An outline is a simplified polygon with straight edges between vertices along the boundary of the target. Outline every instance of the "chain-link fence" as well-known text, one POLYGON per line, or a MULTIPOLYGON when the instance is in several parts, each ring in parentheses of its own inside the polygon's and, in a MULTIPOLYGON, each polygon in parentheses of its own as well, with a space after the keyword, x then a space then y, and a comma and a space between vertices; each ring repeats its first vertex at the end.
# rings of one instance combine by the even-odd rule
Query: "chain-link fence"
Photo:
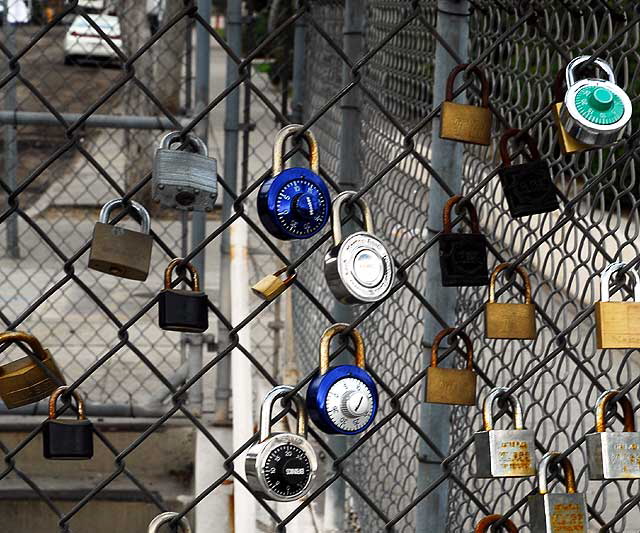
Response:
MULTIPOLYGON (((438 32, 438 18, 450 15, 433 1, 229 2, 225 29, 217 29, 201 13, 206 2, 159 2, 155 11, 121 0, 95 14, 78 2, 42 4, 32 23, 15 25, 5 12, 2 77, 4 134, 1 227, 6 251, 0 262, 4 279, 0 317, 6 329, 29 330, 54 354, 68 381, 93 403, 156 407, 151 422, 126 446, 115 446, 100 428, 95 433, 115 458, 115 465, 69 508, 59 506, 19 463, 24 448, 40 434, 41 424, 15 447, 0 441, 6 464, 0 483, 19 478, 59 521, 59 531, 72 531, 79 512, 91 508, 111 481, 127 477, 145 499, 164 511, 169 505, 149 488, 144 472, 136 471, 128 458, 173 417, 181 418, 218 451, 221 474, 188 498, 180 513, 191 513, 208 495, 222 492, 229 481, 247 487, 240 459, 258 435, 241 445, 224 446, 201 415, 195 390, 216 373, 218 391, 224 388, 232 353, 252 362, 257 404, 270 386, 287 381, 302 393, 318 368, 318 343, 323 330, 333 322, 346 320, 364 334, 368 367, 380 390, 380 410, 373 426, 364 434, 339 441, 312 429, 309 434, 324 463, 309 498, 285 509, 259 500, 265 530, 303 530, 291 522, 312 508, 312 529, 321 530, 316 515, 345 515, 343 530, 380 531, 471 530, 484 514, 501 513, 529 532, 526 496, 535 491, 536 480, 476 480, 471 434, 481 428, 481 402, 492 386, 506 386, 524 404, 526 425, 535 430, 539 455, 554 448, 568 454, 576 468, 579 489, 587 493, 591 530, 639 531, 637 482, 587 482, 584 434, 593 430, 594 399, 604 390, 616 387, 638 399, 634 352, 595 350, 593 311, 599 272, 614 259, 637 265, 636 118, 613 146, 569 156, 561 155, 552 115, 555 74, 574 56, 586 54, 607 59, 635 106, 638 84, 637 52, 640 16, 634 3, 624 1, 452 2, 464 21, 456 31, 469 33, 469 46, 457 51, 458 34, 438 32), (273 133, 289 122, 303 122, 318 137, 323 175, 334 193, 352 187, 372 208, 375 232, 386 243, 398 266, 397 284, 385 301, 348 310, 335 304, 323 278, 323 258, 331 239, 328 227, 314 238, 284 246, 263 230, 254 208, 257 190, 270 171, 273 133), (189 218, 151 206, 154 249, 149 278, 144 285, 98 274, 85 266, 99 205, 115 196, 147 202, 151 164, 160 129, 207 132, 210 156, 217 157, 222 215, 217 211, 203 223, 204 238, 193 242, 189 218), (436 287, 428 283, 427 257, 437 250, 442 221, 426 219, 436 195, 462 194, 476 206, 490 247, 489 269, 504 261, 522 264, 531 275, 538 330, 534 342, 485 340, 483 328, 484 287, 457 290, 455 316, 437 306, 436 287), (449 62, 480 64, 491 82, 492 142, 489 147, 464 146, 461 190, 452 187, 433 152, 442 88, 435 86, 438 50, 445 50, 449 62), (177 255, 193 261, 204 249, 210 314, 221 330, 215 355, 197 366, 179 335, 157 329, 156 301, 166 263, 177 255), (451 409, 448 448, 436 446, 444 427, 424 416, 425 351, 431 348, 424 327, 428 321, 462 329, 474 340, 478 406, 451 409), (543 215, 512 219, 497 178, 499 137, 509 126, 529 131, 551 168, 562 209, 543 215), (245 220, 249 227, 250 283, 286 264, 299 273, 295 284, 273 303, 251 300, 252 308, 233 321, 225 290, 232 296, 250 288, 231 286, 226 269, 231 228, 245 220), (196 32, 211 46, 206 101, 197 86, 196 32), (418 515, 444 486, 449 487, 446 523, 421 521, 418 515), (105 46, 98 65, 75 45, 88 35, 105 46), (442 467, 436 479, 425 479, 422 465, 429 462, 442 467), (251 329, 250 348, 240 341, 244 328, 251 329), (340 506, 320 512, 316 502, 340 506), (168 396, 172 402, 159 410, 157 403, 168 396)), ((521 298, 520 288, 512 284, 501 298, 521 298)), ((478 103, 479 87, 470 81, 469 99, 478 103)), ((14 359, 18 350, 4 350, 3 361, 14 359)), ((625 298, 632 297, 632 286, 619 286, 625 298)))

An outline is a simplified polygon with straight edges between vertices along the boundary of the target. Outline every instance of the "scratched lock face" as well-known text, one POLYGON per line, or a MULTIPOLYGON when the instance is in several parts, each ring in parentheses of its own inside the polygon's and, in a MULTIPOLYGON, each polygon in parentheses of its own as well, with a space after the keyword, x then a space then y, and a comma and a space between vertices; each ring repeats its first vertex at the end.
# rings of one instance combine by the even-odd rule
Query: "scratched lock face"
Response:
POLYGON ((633 479, 640 478, 640 433, 634 432, 601 432, 588 435, 587 446, 591 479, 633 479))
POLYGON ((547 531, 550 533, 578 533, 587 531, 584 498, 582 494, 545 494, 548 513, 547 531))
POLYGON ((489 432, 491 452, 491 468, 493 476, 498 477, 521 477, 535 475, 535 470, 533 458, 535 452, 533 430, 493 430, 489 432))

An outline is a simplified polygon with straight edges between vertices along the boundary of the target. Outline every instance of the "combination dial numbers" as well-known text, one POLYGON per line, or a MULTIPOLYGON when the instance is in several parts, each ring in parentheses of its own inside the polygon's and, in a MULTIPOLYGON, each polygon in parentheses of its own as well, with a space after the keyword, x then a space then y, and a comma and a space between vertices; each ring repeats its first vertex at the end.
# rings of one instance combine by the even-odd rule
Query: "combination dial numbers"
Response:
POLYGON ((331 386, 328 392, 326 402, 326 410, 329 417, 335 426, 344 431, 351 432, 355 432, 361 429, 368 424, 374 415, 374 407, 372 394, 368 386, 360 380, 352 377, 347 377, 339 380, 331 386))
POLYGON ((309 459, 304 451, 297 447, 291 444, 284 444, 273 449, 266 458, 263 469, 264 479, 266 484, 273 493, 283 497, 293 497, 304 492, 310 480, 312 474, 309 459))

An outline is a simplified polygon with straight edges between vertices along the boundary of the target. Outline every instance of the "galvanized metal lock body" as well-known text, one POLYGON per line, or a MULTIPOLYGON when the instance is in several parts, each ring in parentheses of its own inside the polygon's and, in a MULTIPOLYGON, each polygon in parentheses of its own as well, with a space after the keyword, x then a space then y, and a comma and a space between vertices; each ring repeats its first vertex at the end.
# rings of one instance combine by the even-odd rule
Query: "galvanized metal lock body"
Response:
MULTIPOLYGON (((477 524, 474 533, 487 533, 490 531, 490 527, 497 522, 503 519, 502 515, 497 514, 493 514, 485 517, 477 524)), ((510 533, 518 533, 518 529, 513 522, 508 519, 506 519, 502 525, 503 529, 510 533)))
POLYGON ((317 469, 317 459, 314 449, 306 439, 307 425, 307 415, 304 403, 297 394, 292 398, 298 411, 297 433, 272 433, 271 428, 271 417, 273 405, 276 400, 292 392, 292 386, 276 386, 269 392, 262 403, 260 422, 260 440, 248 450, 245 461, 245 471, 250 488, 264 499, 284 502, 299 499, 308 493, 317 469))
POLYGON ((285 291, 295 280, 297 276, 297 272, 287 273, 287 267, 284 267, 275 272, 274 274, 268 275, 258 282, 252 288, 253 293, 265 301, 272 301, 285 291), (286 273, 284 280, 281 276, 286 273))
POLYGON ((190 262, 183 265, 191 274, 193 290, 179 290, 171 288, 171 279, 173 270, 183 262, 183 258, 175 258, 170 262, 165 271, 164 280, 164 290, 160 293, 158 301, 159 305, 159 327, 164 330, 187 332, 205 332, 208 328, 208 312, 207 295, 200 290, 199 276, 195 267, 190 262))
POLYGON ((492 390, 487 396, 483 405, 483 418, 484 430, 475 433, 474 438, 476 458, 476 477, 481 478, 508 477, 527 477, 535 475, 536 471, 535 442, 533 431, 524 428, 521 406, 516 398, 506 394, 507 389, 500 387, 492 390), (510 402, 513 411, 515 430, 494 430, 493 425, 492 409, 494 403, 499 397, 503 397, 510 402))
POLYGON ((495 298, 495 282, 499 273, 513 265, 507 262, 497 266, 491 275, 489 287, 489 300, 485 306, 485 336, 494 339, 536 339, 535 305, 531 302, 531 287, 529 277, 526 271, 520 266, 515 267, 515 271, 519 274, 523 282, 525 290, 525 303, 521 304, 507 303, 496 303, 495 298))
MULTIPOLYGON (((180 515, 175 512, 164 512, 155 517, 150 523, 148 529, 148 533, 157 533, 160 531, 160 527, 166 524, 168 524, 178 516, 180 515)), ((184 515, 178 522, 180 528, 181 533, 191 533, 191 529, 189 523, 184 515)))
POLYGON ((515 128, 511 128, 504 133, 500 141, 500 152, 503 166, 498 171, 503 190, 508 204, 511 216, 515 218, 525 216, 556 211, 559 207, 555 186, 551 180, 549 167, 546 161, 541 159, 535 140, 527 133, 515 128), (508 140, 519 135, 526 144, 530 153, 529 161, 523 164, 513 165, 508 149, 508 140))
POLYGON ((443 368, 437 367, 438 350, 441 342, 446 336, 455 332, 456 328, 447 328, 439 332, 434 339, 431 351, 431 363, 427 370, 427 377, 425 401, 429 403, 435 403, 457 405, 475 405, 477 376, 473 370, 473 347, 470 339, 463 331, 459 331, 455 334, 465 342, 467 357, 467 365, 465 369, 443 368))
POLYGON ((361 304, 379 301, 388 295, 395 280, 395 266, 391 255, 380 239, 373 234, 373 221, 368 205, 360 198, 355 201, 363 216, 364 222, 364 231, 353 233, 343 239, 340 217, 341 207, 348 200, 357 194, 353 191, 345 191, 335 198, 332 208, 331 215, 333 238, 333 246, 324 257, 324 274, 331 292, 343 304, 361 304))
POLYGON ((150 234, 150 218, 146 208, 134 201, 130 201, 130 206, 136 210, 141 220, 141 231, 135 231, 109 224, 109 218, 112 211, 118 207, 125 207, 124 201, 120 199, 115 199, 106 203, 100 212, 99 221, 95 224, 88 266, 92 269, 119 277, 141 281, 146 280, 149 270, 153 240, 150 234))
POLYGON ((589 479, 593 480, 616 479, 640 479, 640 434, 636 430, 632 405, 626 396, 619 400, 623 410, 624 422, 624 432, 607 432, 605 416, 610 402, 621 392, 617 390, 604 391, 596 403, 596 433, 586 435, 587 452, 589 471, 589 479))
POLYGON ((312 381, 307 390, 306 400, 307 410, 311 418, 319 429, 328 434, 336 434, 351 435, 361 433, 371 425, 376 415, 378 407, 378 394, 376 385, 373 379, 365 369, 365 352, 363 338, 357 330, 351 330, 350 334, 355 346, 356 365, 341 365, 330 368, 329 363, 330 342, 333 337, 347 329, 349 325, 345 323, 338 323, 326 329, 321 338, 320 349, 319 373, 312 381))
POLYGON ((461 233, 452 233, 451 214, 452 207, 463 199, 457 195, 450 198, 445 205, 443 215, 443 232, 439 240, 439 251, 442 282, 444 287, 457 286, 477 286, 488 285, 489 279, 487 263, 487 242, 485 237, 480 231, 478 216, 474 206, 468 200, 464 203, 471 220, 471 233, 467 234, 461 233))
POLYGON ((589 150, 595 148, 594 146, 582 143, 567 133, 562 124, 560 116, 563 105, 565 91, 564 86, 566 68, 561 68, 557 74, 554 84, 554 96, 555 102, 552 109, 555 124, 558 130, 558 140, 563 154, 571 154, 589 150))
POLYGON ((640 277, 635 269, 629 270, 634 279, 634 302, 610 302, 610 292, 609 287, 611 275, 627 266, 625 262, 616 262, 607 266, 601 274, 601 301, 595 303, 596 331, 596 340, 598 349, 617 349, 640 348, 640 277))
POLYGON ((470 70, 480 79, 482 87, 482 107, 465 104, 458 104, 453 101, 454 82, 457 76, 469 67, 469 64, 460 64, 451 71, 447 80, 445 100, 442 105, 440 138, 475 144, 490 145, 492 117, 488 104, 489 96, 489 86, 483 71, 477 66, 473 66, 470 70))
POLYGON ((279 131, 275 139, 273 153, 272 177, 264 182, 258 193, 257 204, 258 214, 262 224, 273 236, 281 240, 302 239, 310 238, 321 230, 328 220, 331 202, 329 190, 320 176, 319 153, 317 142, 312 132, 297 124, 292 124, 279 131), (302 131, 309 148, 311 169, 296 167, 285 169, 283 163, 285 140, 302 131))
POLYGON ((576 492, 575 478, 573 468, 568 458, 563 458, 561 462, 565 479, 566 493, 548 493, 547 482, 547 470, 550 463, 562 455, 558 452, 548 452, 541 460, 538 473, 539 493, 528 497, 531 533, 588 533, 588 522, 584 495, 576 492))
POLYGON ((212 211, 217 197, 217 161, 213 158, 208 157, 207 145, 198 137, 191 133, 186 134, 186 139, 195 152, 171 149, 171 145, 180 145, 182 134, 178 131, 174 131, 165 135, 162 139, 154 157, 152 179, 152 198, 163 206, 182 210, 197 211, 212 211))
POLYGON ((564 99, 564 104, 560 111, 560 120, 566 132, 580 142, 591 145, 603 145, 616 141, 622 131, 630 121, 632 113, 632 104, 626 92, 616 84, 614 73, 610 65, 600 58, 595 59, 595 64, 604 71, 608 79, 592 78, 583 79, 576 81, 575 76, 575 71, 578 66, 591 59, 586 55, 574 58, 566 67, 566 83, 567 89, 564 99))
POLYGON ((27 356, 0 366, 0 395, 6 406, 10 409, 37 402, 49 396, 61 385, 65 383, 63 376, 49 351, 44 349, 40 343, 33 335, 23 332, 7 331, 0 334, 0 343, 15 343, 24 342, 30 347, 34 354, 42 363, 46 369, 46 371, 37 364, 32 357, 27 356))
POLYGON ((56 402, 60 395, 68 389, 65 385, 57 389, 51 396, 49 403, 49 417, 43 425, 43 454, 46 459, 69 460, 91 459, 94 453, 93 440, 93 425, 85 416, 84 404, 79 394, 75 390, 71 393, 77 402, 78 420, 60 420, 56 418, 56 402))

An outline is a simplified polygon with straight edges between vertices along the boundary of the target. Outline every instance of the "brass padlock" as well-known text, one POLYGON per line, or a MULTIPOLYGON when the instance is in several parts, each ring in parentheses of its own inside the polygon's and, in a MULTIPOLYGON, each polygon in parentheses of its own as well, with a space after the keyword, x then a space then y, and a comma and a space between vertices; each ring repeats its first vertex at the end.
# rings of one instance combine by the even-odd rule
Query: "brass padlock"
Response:
POLYGON ((459 331, 455 334, 465 342, 467 356, 467 369, 441 368, 437 366, 438 351, 440 343, 446 336, 454 332, 456 328, 448 328, 441 331, 435 336, 431 350, 431 363, 427 370, 426 397, 425 401, 429 403, 435 403, 457 405, 475 405, 476 397, 476 384, 477 376, 473 370, 473 347, 470 339, 464 332, 459 331))
MULTIPOLYGON (((503 519, 502 515, 497 514, 493 514, 485 517, 477 524, 474 533, 487 533, 491 530, 488 528, 500 520, 503 519)), ((518 529, 512 521, 508 519, 506 519, 503 524, 503 529, 510 533, 518 533, 518 529)))
POLYGON ((482 107, 465 104, 460 104, 453 102, 454 83, 457 76, 467 68, 470 64, 460 64, 451 71, 447 80, 445 100, 442 104, 440 138, 482 145, 490 145, 492 116, 488 106, 489 96, 489 85, 483 71, 477 66, 473 66, 470 70, 480 78, 482 89, 482 107))
POLYGON ((565 76, 565 68, 563 68, 557 73, 554 85, 554 98, 555 102, 553 106, 553 113, 554 121, 558 130, 558 139, 563 155, 581 152, 595 148, 595 146, 582 143, 567 133, 562 124, 560 117, 561 110, 563 105, 565 89, 563 88, 565 76))
POLYGON ((0 366, 0 396, 9 409, 37 402, 49 396, 61 385, 65 385, 65 381, 52 356, 49 351, 44 349, 38 340, 31 334, 24 332, 7 331, 0 334, 0 343, 16 343, 23 342, 27 344, 46 369, 40 367, 30 355, 0 366))
POLYGON ((135 231, 109 224, 109 216, 116 207, 125 207, 124 201, 120 199, 115 199, 106 203, 100 212, 99 221, 95 224, 88 267, 92 269, 119 277, 141 281, 146 280, 149 270, 153 240, 150 234, 150 218, 146 208, 134 201, 130 202, 131 207, 136 210, 141 220, 141 231, 135 231))
POLYGON ((523 281, 525 290, 525 303, 516 304, 512 303, 495 303, 495 284, 497 275, 512 265, 508 261, 497 266, 491 275, 489 287, 489 300, 485 306, 485 331, 486 337, 494 339, 536 339, 535 306, 531 301, 531 289, 529 277, 525 270, 519 266, 515 267, 515 271, 519 274, 523 281))
POLYGON ((252 291, 263 300, 268 301, 272 301, 285 291, 295 280, 297 276, 297 272, 287 273, 286 277, 282 280, 281 276, 287 272, 287 267, 283 267, 273 274, 268 275, 252 286, 252 291))
POLYGON ((640 348, 640 277, 635 269, 628 270, 634 278, 634 302, 610 302, 609 283, 612 274, 626 267, 626 263, 616 262, 607 266, 601 274, 601 301, 595 303, 596 331, 597 348, 602 349, 612 348, 617 349, 623 349, 640 348))

